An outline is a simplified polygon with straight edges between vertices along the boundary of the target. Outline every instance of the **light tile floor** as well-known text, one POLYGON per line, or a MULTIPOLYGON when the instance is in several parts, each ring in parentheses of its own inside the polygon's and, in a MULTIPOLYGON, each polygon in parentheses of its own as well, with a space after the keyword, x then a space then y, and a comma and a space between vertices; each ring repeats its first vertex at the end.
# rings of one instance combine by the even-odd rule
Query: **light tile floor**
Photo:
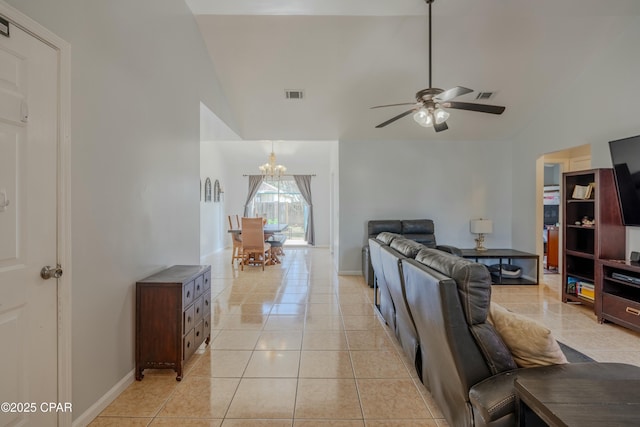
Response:
POLYGON ((640 333, 632 331, 611 323, 599 324, 592 308, 587 307, 580 304, 569 304, 561 302, 561 274, 545 274, 543 278, 543 284, 536 286, 493 286, 492 293, 492 300, 509 309, 534 319, 546 325, 553 333, 556 339, 584 353, 598 361, 627 363, 640 366, 640 333))
MULTIPOLYGON (((183 381, 177 382, 173 371, 145 371, 145 379, 132 384, 89 425, 96 426, 333 426, 351 427, 412 426, 438 427, 447 425, 433 400, 415 375, 411 366, 372 306, 373 295, 360 276, 338 276, 328 249, 287 248, 282 264, 265 268, 247 267, 242 273, 230 265, 230 250, 219 253, 208 262, 212 265, 212 342, 208 347, 200 349, 188 363, 183 381)), ((557 338, 601 361, 620 361, 640 365, 640 335, 611 324, 598 325, 592 311, 584 307, 560 303, 559 294, 560 275, 545 275, 541 286, 493 286, 493 300, 514 311, 525 314, 546 324, 557 338)))

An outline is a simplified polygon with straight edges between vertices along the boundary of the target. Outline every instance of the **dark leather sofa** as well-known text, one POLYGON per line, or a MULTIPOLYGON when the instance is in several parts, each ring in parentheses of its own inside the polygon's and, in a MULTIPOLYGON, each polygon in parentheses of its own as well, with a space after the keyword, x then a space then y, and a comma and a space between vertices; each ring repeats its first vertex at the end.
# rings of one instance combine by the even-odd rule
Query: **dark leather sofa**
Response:
POLYGON ((542 378, 551 376, 568 380, 580 378, 625 379, 640 379, 640 367, 617 363, 598 363, 579 352, 561 344, 562 349, 570 363, 530 368, 518 368, 505 343, 487 319, 491 297, 491 278, 486 266, 397 237, 382 235, 380 239, 371 239, 373 254, 379 249, 379 262, 374 263, 375 275, 384 277, 395 312, 393 329, 407 356, 412 359, 421 378, 451 426, 516 426, 517 412, 514 384, 515 379, 529 377, 542 378))
POLYGON ((368 285, 373 288, 375 279, 374 272, 370 257, 370 251, 368 243, 368 239, 375 238, 382 232, 389 232, 417 242, 431 248, 437 248, 449 252, 459 254, 459 250, 451 246, 436 244, 435 229, 433 221, 429 219, 416 219, 412 220, 370 220, 367 224, 367 235, 365 244, 362 250, 362 269, 364 278, 368 285))

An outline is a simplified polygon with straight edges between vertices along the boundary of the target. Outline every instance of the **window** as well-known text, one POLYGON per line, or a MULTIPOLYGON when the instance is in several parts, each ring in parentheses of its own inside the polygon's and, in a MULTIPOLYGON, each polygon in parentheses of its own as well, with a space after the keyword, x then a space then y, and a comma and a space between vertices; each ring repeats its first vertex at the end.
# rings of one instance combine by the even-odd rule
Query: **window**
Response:
POLYGON ((305 230, 307 225, 308 211, 308 206, 301 194, 293 177, 288 176, 277 179, 266 178, 262 183, 250 206, 249 216, 262 216, 267 218, 267 223, 276 224, 286 223, 289 227, 284 232, 287 236, 287 242, 298 243, 306 243, 305 236, 305 230))

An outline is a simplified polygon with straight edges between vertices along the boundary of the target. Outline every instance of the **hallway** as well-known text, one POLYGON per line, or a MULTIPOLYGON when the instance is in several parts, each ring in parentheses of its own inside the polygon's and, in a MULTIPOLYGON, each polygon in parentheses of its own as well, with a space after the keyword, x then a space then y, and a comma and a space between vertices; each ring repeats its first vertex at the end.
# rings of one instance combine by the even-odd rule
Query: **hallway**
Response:
MULTIPOLYGON (((208 347, 200 349, 188 364, 184 380, 177 382, 173 371, 145 371, 145 379, 132 384, 89 425, 94 426, 317 426, 447 426, 446 422, 381 321, 372 306, 372 290, 366 286, 361 276, 338 276, 328 250, 320 248, 287 248, 282 264, 268 267, 264 272, 258 267, 248 267, 242 272, 230 266, 230 249, 217 254, 209 262, 212 266, 212 342, 208 347)), ((640 365, 640 335, 611 324, 598 325, 592 312, 584 307, 560 303, 559 298, 559 275, 548 275, 541 286, 494 286, 492 299, 510 309, 525 314, 546 324, 557 338, 601 361, 620 361, 640 365)))
POLYGON ((422 384, 405 364, 389 333, 372 309, 372 291, 359 276, 337 276, 328 249, 287 248, 280 265, 268 266, 264 272, 258 267, 246 267, 243 272, 230 266, 230 250, 219 253, 210 260, 212 267, 212 341, 209 347, 201 348, 188 364, 184 380, 175 382, 175 372, 146 370, 144 380, 131 384, 90 426, 246 426, 287 426, 334 425, 349 427, 390 425, 407 426, 447 426, 422 384))

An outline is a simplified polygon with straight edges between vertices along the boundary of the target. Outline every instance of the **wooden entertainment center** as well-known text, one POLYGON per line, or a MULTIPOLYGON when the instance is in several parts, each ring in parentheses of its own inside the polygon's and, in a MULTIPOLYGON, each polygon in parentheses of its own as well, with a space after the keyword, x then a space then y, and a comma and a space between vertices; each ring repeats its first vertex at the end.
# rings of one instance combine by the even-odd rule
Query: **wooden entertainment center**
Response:
POLYGON ((597 297, 595 311, 600 324, 606 320, 640 332, 640 264, 626 261, 608 260, 599 260, 596 273, 596 293, 597 297))
POLYGON ((599 322, 610 321, 629 328, 640 331, 640 264, 625 261, 626 241, 626 230, 623 224, 612 169, 594 169, 583 171, 563 173, 564 216, 563 235, 564 244, 563 263, 562 298, 563 302, 581 303, 593 307, 599 322), (590 187, 590 191, 583 192, 585 187, 590 187))

